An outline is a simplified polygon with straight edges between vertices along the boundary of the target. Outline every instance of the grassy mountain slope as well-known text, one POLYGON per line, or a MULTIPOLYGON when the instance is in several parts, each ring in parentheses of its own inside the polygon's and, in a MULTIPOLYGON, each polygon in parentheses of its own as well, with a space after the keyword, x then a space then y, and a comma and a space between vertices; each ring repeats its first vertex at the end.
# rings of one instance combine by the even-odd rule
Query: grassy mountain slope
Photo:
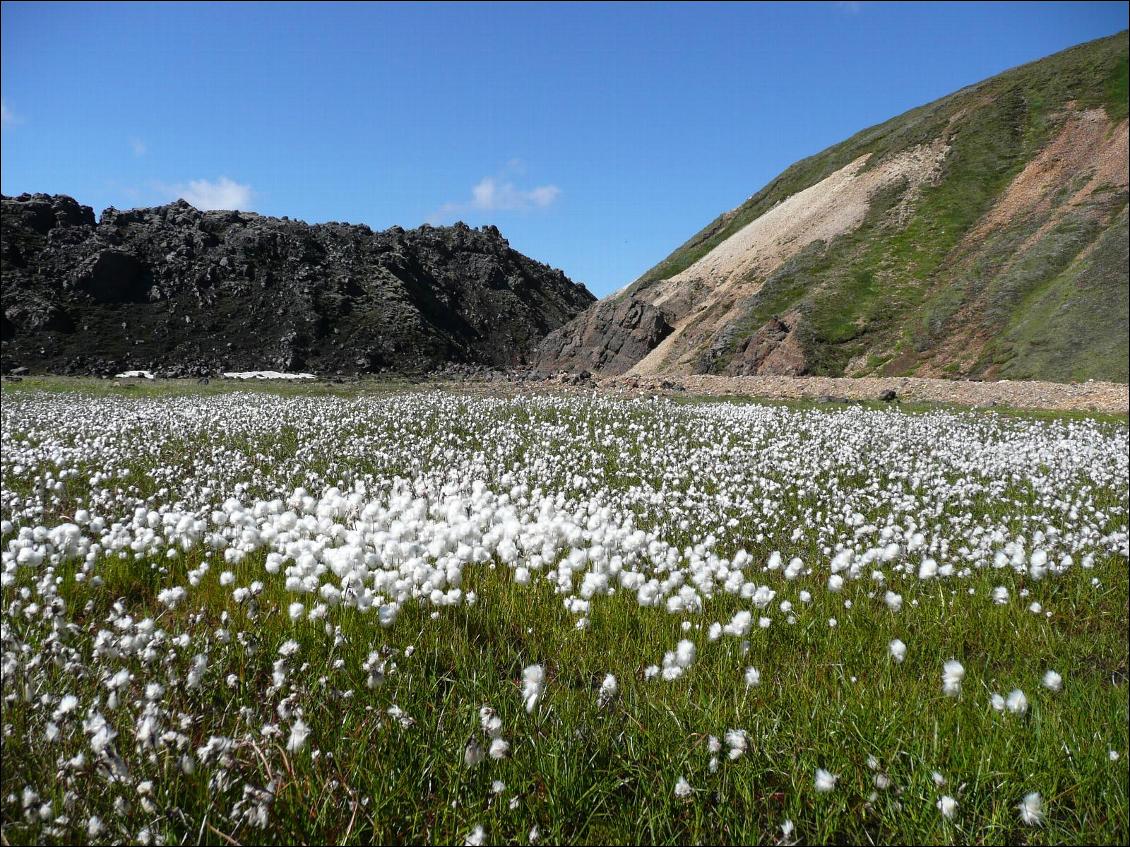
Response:
POLYGON ((1092 378, 1127 381, 1127 32, 1123 32, 1012 70, 866 130, 840 144, 793 165, 738 208, 720 216, 620 294, 665 308, 677 332, 637 366, 640 370, 727 373, 906 374, 1070 380, 1092 378), (866 213, 838 227, 833 238, 808 242, 769 261, 718 264, 728 242, 752 225, 768 227, 774 207, 820 191, 822 186, 871 178, 866 213), (793 353, 768 357, 782 340, 765 341, 768 327, 783 326, 793 353))

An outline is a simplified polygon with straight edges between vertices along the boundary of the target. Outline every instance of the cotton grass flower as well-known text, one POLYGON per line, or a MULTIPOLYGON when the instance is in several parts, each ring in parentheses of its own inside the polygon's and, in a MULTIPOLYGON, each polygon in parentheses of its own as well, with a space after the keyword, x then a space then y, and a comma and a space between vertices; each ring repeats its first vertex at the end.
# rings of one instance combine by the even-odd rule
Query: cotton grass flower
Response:
POLYGON ((891 640, 888 646, 888 651, 891 658, 894 662, 900 664, 904 661, 906 654, 906 644, 901 640, 897 638, 891 640))
POLYGON ((675 797, 679 799, 684 799, 688 797, 693 793, 693 789, 689 783, 684 777, 680 777, 676 783, 674 790, 675 797))
POLYGON ((484 734, 491 738, 498 738, 502 732, 502 720, 491 706, 484 706, 479 710, 480 720, 480 727, 484 734))
POLYGON ((965 675, 965 671, 963 665, 954 658, 945 662, 943 668, 943 692, 948 696, 957 697, 960 693, 961 689, 961 685, 965 675))
POLYGON ((748 736, 744 730, 736 729, 730 729, 725 735, 725 740, 730 749, 728 754, 731 761, 735 761, 745 753, 748 747, 748 736))
POLYGON ((953 820, 956 815, 958 803, 952 796, 944 795, 937 801, 937 807, 946 820, 953 820))
POLYGON ((783 841, 788 841, 792 836, 795 830, 794 822, 790 819, 786 819, 780 826, 783 841))
POLYGON ((507 757, 510 751, 510 743, 501 738, 494 738, 491 742, 488 751, 490 758, 497 760, 501 760, 507 757))
POLYGON ((310 731, 308 726, 301 718, 297 718, 292 725, 290 735, 286 746, 288 751, 292 753, 300 752, 305 746, 310 731))
POLYGON ((818 768, 815 777, 815 788, 818 793, 827 793, 833 790, 839 777, 822 768, 818 768))
POLYGON ((523 668, 522 696, 524 705, 527 713, 532 713, 544 690, 544 668, 536 663, 523 668))
POLYGON ((1059 692, 1062 688, 1063 681, 1061 675, 1055 671, 1050 669, 1045 672, 1042 678, 1042 685, 1049 690, 1053 692, 1059 692))
POLYGON ((602 682, 598 696, 598 705, 603 708, 610 704, 615 698, 618 692, 618 684, 615 676, 611 674, 607 674, 602 682))
POLYGON ((464 763, 467 768, 474 768, 484 760, 485 756, 482 746, 476 738, 472 736, 465 747, 464 754, 464 763))
POLYGON ((1015 689, 1009 693, 1006 699, 1006 709, 1013 714, 1022 715, 1028 711, 1028 701, 1026 696, 1022 690, 1015 689))
POLYGON ((1044 815, 1042 798, 1039 792, 1031 792, 1025 795, 1023 799, 1017 807, 1019 811, 1020 818, 1023 823, 1030 826, 1037 826, 1042 823, 1044 815))

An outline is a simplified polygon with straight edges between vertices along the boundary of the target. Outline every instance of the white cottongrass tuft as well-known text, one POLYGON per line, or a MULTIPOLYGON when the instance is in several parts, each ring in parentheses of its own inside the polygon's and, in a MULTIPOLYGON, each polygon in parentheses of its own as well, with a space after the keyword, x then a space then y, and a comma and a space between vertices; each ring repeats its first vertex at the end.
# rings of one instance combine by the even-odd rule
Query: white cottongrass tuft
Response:
POLYGON ((1045 672, 1042 678, 1042 685, 1051 691, 1056 692, 1060 691, 1063 683, 1062 676, 1056 671, 1050 669, 1045 672))
POLYGON ((689 668, 696 658, 696 646, 692 641, 685 639, 680 641, 676 648, 675 657, 676 664, 684 669, 689 668))
POLYGON ((952 820, 956 815, 958 803, 952 796, 944 795, 937 801, 937 807, 946 820, 952 820))
POLYGON ((1007 709, 1014 714, 1025 714, 1028 709, 1028 701, 1023 691, 1019 689, 1015 689, 1007 695, 1006 704, 1007 709))
POLYGON ((287 744, 287 750, 292 753, 300 752, 305 746, 309 733, 309 727, 301 718, 297 718, 292 725, 291 732, 287 744))
POLYGON ((607 674, 602 682, 598 696, 598 705, 605 708, 616 696, 618 692, 618 684, 616 678, 613 674, 607 674))
POLYGON ((747 667, 744 677, 747 688, 756 687, 760 685, 761 679, 761 673, 759 669, 752 667, 747 667))
POLYGON ((943 692, 948 696, 959 696, 961 689, 961 684, 965 675, 965 671, 963 665, 954 658, 945 662, 943 669, 943 692))
POLYGON ((684 777, 680 777, 675 785, 674 792, 675 796, 680 799, 684 799, 688 797, 693 793, 693 789, 684 777))
POLYGON ((729 752, 729 759, 734 760, 739 758, 746 752, 748 745, 748 738, 746 732, 740 729, 730 729, 725 735, 725 740, 730 749, 729 752))
POLYGON ((523 671, 522 696, 527 713, 532 713, 544 690, 544 668, 540 665, 534 664, 526 667, 523 671))
POLYGON ((1019 811, 1021 821, 1030 826, 1037 826, 1041 824, 1043 820, 1043 805, 1042 798, 1039 792, 1029 792, 1017 807, 1019 811))
POLYGON ((904 661, 906 653, 906 644, 901 640, 896 638, 891 640, 888 646, 888 652, 893 661, 900 664, 904 661))
POLYGON ((683 639, 678 644, 675 651, 669 651, 664 655, 662 675, 665 680, 670 681, 680 678, 694 662, 696 657, 696 645, 688 639, 683 639))
POLYGON ((502 721, 493 708, 489 706, 483 706, 480 710, 480 725, 483 732, 492 739, 500 737, 502 730, 502 721))
POLYGON ((832 792, 839 777, 822 768, 818 768, 815 777, 815 788, 817 792, 824 793, 832 792))
POLYGON ((499 760, 506 758, 510 751, 510 743, 501 738, 494 738, 489 747, 488 754, 492 759, 499 760))
POLYGON ((466 767, 473 768, 480 764, 484 759, 485 755, 481 745, 477 739, 472 737, 469 741, 464 751, 464 763, 466 767))

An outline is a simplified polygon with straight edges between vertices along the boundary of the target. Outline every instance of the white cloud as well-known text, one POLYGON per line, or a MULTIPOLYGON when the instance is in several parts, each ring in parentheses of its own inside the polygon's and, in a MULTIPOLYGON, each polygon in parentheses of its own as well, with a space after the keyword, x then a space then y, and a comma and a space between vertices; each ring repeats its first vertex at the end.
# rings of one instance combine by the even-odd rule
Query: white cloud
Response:
POLYGON ((222 175, 218 180, 213 182, 205 179, 194 180, 187 183, 169 186, 167 192, 174 196, 169 199, 182 198, 198 209, 205 210, 251 210, 254 194, 251 186, 238 183, 222 175))
POLYGON ((4 100, 0 97, 0 127, 7 128, 19 124, 23 122, 23 118, 13 113, 9 108, 4 100))
MULTIPOLYGON (((547 208, 557 200, 561 193, 559 186, 550 184, 528 188, 519 187, 509 176, 486 176, 471 188, 471 199, 463 202, 446 203, 429 218, 430 223, 448 222, 461 213, 473 211, 481 212, 528 211, 547 208)), ((520 162, 514 160, 506 165, 505 174, 511 174, 524 169, 520 162)))
POLYGON ((543 208, 553 203, 560 193, 560 189, 553 185, 538 186, 528 190, 519 189, 513 182, 499 180, 493 177, 486 177, 472 188, 471 208, 483 211, 503 211, 526 210, 533 208, 543 208))
POLYGON ((130 139, 130 146, 135 157, 141 157, 145 155, 148 149, 147 146, 143 140, 136 138, 130 139))

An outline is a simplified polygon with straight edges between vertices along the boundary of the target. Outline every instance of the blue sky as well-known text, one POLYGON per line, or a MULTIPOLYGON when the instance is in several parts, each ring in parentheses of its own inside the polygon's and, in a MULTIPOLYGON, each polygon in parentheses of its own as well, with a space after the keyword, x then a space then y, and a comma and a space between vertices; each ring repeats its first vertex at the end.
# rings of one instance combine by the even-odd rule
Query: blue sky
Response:
POLYGON ((555 266, 602 296, 631 281, 724 210, 736 206, 790 164, 894 115, 1011 67, 1127 27, 1128 3, 879 4, 871 3, 544 5, 57 4, 5 2, 2 7, 2 191, 66 193, 95 208, 155 205, 183 196, 192 201, 308 220, 364 222, 376 228, 446 222, 496 223, 516 249, 555 266))

